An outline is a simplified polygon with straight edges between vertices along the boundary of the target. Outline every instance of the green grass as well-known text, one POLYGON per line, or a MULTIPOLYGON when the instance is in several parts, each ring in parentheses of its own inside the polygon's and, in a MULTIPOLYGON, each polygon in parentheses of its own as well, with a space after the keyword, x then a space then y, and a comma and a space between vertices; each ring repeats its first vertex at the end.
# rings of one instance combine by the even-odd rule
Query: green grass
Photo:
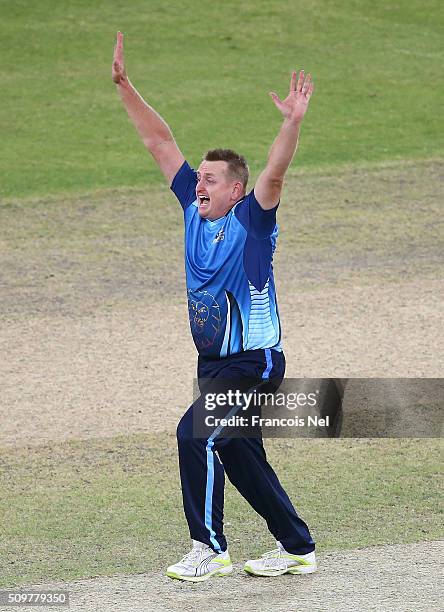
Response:
POLYGON ((247 156, 254 172, 262 166, 281 119, 266 93, 272 89, 285 94, 291 69, 303 67, 313 73, 317 88, 303 129, 297 166, 315 167, 362 161, 427 158, 443 153, 439 139, 444 119, 439 111, 442 92, 438 86, 442 65, 442 3, 436 0, 390 3, 380 0, 351 0, 334 4, 325 0, 222 2, 204 6, 195 0, 185 3, 135 0, 127 7, 115 1, 82 0, 26 2, 1 0, 3 31, 1 73, 3 95, 0 113, 0 127, 2 135, 1 194, 7 197, 81 191, 102 187, 146 185, 162 181, 161 175, 145 152, 125 114, 109 76, 115 33, 119 28, 125 33, 128 73, 140 91, 168 120, 185 155, 195 165, 206 148, 225 146, 237 148, 247 156))
MULTIPOLYGON (((77 441, 0 451, 0 513, 2 517, 0 544, 2 564, 0 588, 39 581, 161 570, 189 547, 188 533, 182 509, 174 436, 168 434, 160 436, 134 435, 101 440, 77 441)), ((299 511, 311 526, 320 551, 437 539, 442 533, 438 479, 441 442, 436 440, 386 440, 267 440, 268 456, 299 511)), ((233 557, 237 561, 271 548, 274 543, 264 523, 228 483, 225 513, 226 529, 233 557)))

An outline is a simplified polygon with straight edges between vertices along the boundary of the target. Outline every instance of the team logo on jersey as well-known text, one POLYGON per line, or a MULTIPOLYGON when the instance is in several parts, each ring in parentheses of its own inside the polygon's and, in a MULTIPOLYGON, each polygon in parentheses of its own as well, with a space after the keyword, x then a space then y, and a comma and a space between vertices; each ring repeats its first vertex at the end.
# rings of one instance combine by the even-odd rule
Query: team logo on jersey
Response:
POLYGON ((194 290, 188 290, 188 304, 190 325, 194 341, 198 349, 206 349, 213 345, 220 330, 222 318, 219 305, 213 295, 206 291, 194 290))
POLYGON ((218 232, 216 236, 213 241, 213 244, 224 240, 225 236, 224 235, 224 228, 221 228, 218 232))

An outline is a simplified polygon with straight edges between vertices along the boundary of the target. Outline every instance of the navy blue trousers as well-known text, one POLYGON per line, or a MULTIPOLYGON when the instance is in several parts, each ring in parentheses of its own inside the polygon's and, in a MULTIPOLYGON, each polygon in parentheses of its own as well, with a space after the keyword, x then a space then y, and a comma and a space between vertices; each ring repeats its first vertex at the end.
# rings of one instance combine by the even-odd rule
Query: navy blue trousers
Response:
POLYGON ((198 378, 201 395, 190 407, 181 419, 177 428, 180 473, 184 510, 189 527, 191 538, 207 544, 216 552, 226 551, 227 543, 223 531, 224 495, 224 473, 257 513, 265 519, 269 530, 288 552, 295 554, 307 554, 316 548, 306 524, 297 514, 289 498, 267 460, 261 437, 223 437, 223 432, 212 434, 207 439, 193 436, 193 413, 197 410, 202 411, 203 392, 208 379, 217 379, 218 389, 223 388, 224 380, 236 379, 239 390, 244 392, 259 384, 261 389, 268 385, 267 391, 276 390, 282 381, 285 370, 285 358, 283 353, 270 349, 257 349, 214 360, 198 357, 198 378))

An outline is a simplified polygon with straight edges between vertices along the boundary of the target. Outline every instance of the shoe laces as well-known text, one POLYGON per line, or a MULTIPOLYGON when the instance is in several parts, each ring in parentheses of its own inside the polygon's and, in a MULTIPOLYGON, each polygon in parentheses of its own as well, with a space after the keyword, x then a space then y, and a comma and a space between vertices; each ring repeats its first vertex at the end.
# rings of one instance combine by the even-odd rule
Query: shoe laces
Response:
POLYGON ((282 555, 282 550, 281 548, 277 548, 270 551, 266 552, 261 555, 263 559, 264 558, 268 558, 272 557, 275 558, 277 554, 277 558, 280 559, 282 555))
POLYGON ((274 568, 279 568, 283 567, 283 565, 287 566, 288 562, 284 556, 284 552, 281 548, 277 548, 270 551, 266 552, 261 556, 263 565, 263 567, 274 568))
POLYGON ((208 548, 202 547, 200 548, 194 548, 189 552, 180 560, 179 564, 181 565, 193 567, 195 564, 199 565, 202 560, 204 555, 208 550, 208 548))

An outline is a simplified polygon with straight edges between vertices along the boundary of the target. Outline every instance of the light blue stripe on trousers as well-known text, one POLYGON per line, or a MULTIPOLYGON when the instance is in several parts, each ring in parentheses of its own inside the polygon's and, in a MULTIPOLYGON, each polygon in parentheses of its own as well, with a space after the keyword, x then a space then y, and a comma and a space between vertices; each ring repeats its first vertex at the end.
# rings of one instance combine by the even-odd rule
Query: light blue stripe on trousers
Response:
POLYGON ((264 372, 263 371, 262 379, 268 379, 272 368, 273 366, 272 360, 271 349, 267 348, 268 349, 263 349, 265 350, 266 364, 266 368, 264 372))
POLYGON ((210 436, 207 442, 206 448, 207 462, 207 477, 206 482, 205 505, 205 525, 209 532, 210 536, 210 540, 215 551, 221 552, 220 546, 215 537, 216 535, 212 527, 212 502, 214 483, 214 453, 212 449, 214 443, 210 436))

